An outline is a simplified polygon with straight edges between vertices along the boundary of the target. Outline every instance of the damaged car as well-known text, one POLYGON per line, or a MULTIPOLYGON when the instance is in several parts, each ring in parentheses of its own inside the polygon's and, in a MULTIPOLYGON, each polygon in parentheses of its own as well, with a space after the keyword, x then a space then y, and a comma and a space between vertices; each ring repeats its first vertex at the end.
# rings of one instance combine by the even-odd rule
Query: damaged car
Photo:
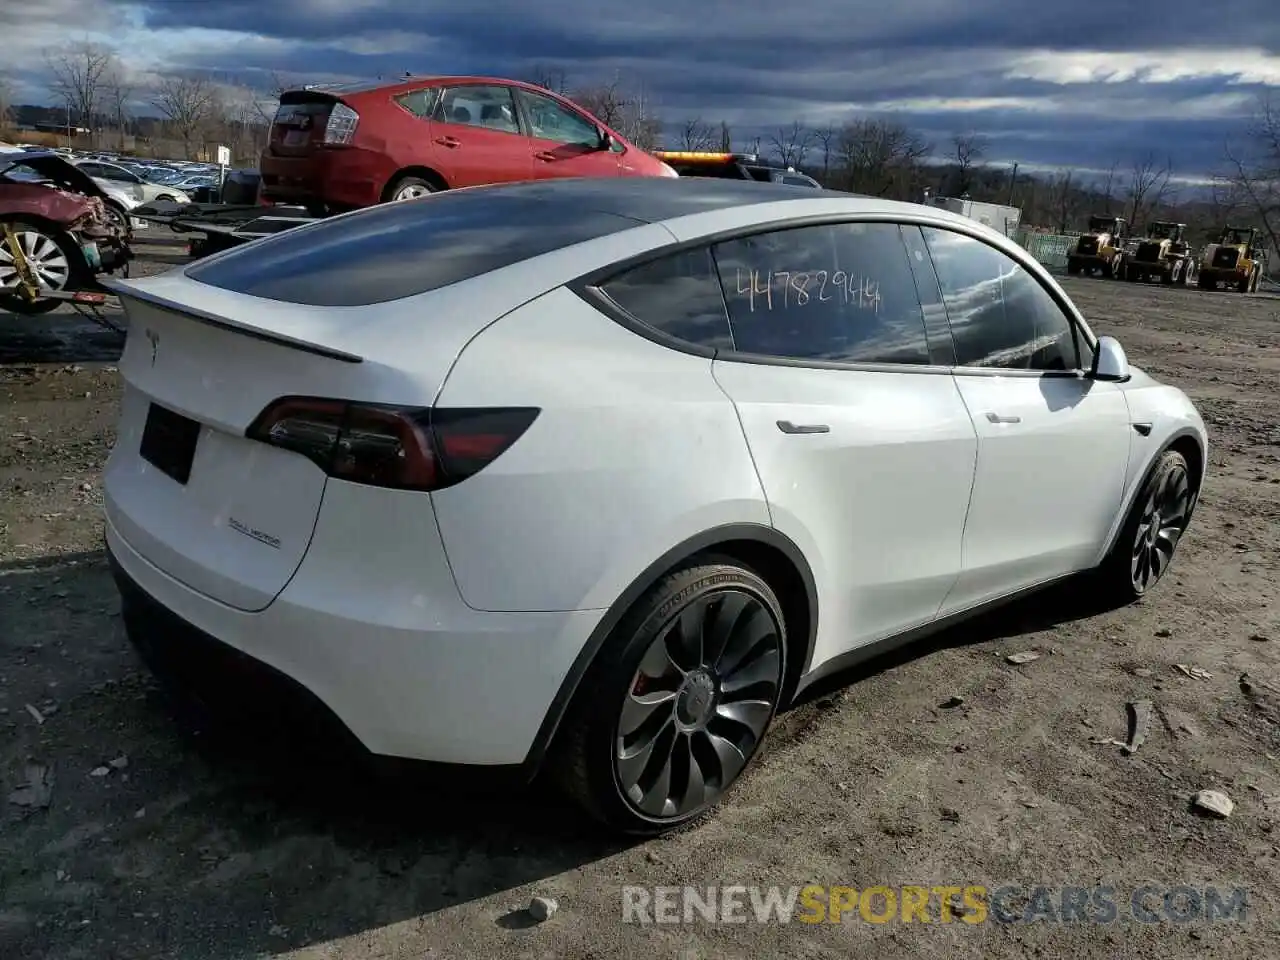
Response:
POLYGON ((93 179, 52 151, 4 150, 0 152, 0 309, 27 314, 47 313, 62 302, 97 290, 96 277, 124 269, 132 255, 128 243, 128 219, 114 211, 112 200, 93 179))

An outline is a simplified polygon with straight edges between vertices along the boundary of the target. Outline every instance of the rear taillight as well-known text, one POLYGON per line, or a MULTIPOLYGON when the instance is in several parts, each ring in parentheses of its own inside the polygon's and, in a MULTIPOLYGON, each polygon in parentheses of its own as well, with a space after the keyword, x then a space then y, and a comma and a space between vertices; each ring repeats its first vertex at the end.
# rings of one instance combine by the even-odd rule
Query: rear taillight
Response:
POLYGON ((271 403, 245 432, 252 439, 307 456, 333 478, 380 487, 428 491, 449 487, 477 473, 510 447, 528 428, 540 412, 535 408, 480 408, 438 409, 384 405, 302 397, 285 397, 271 403))
POLYGON ((327 145, 345 145, 351 143, 356 131, 359 120, 359 116, 357 112, 345 104, 337 103, 332 107, 327 120, 324 133, 323 143, 327 145))

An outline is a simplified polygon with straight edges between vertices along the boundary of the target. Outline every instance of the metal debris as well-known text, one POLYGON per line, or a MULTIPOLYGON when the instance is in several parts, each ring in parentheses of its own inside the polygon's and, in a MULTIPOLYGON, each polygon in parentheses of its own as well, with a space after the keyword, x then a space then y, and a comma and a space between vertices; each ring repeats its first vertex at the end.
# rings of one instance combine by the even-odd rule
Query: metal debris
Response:
POLYGON ((1021 665, 1029 663, 1039 659, 1041 654, 1033 651, 1027 651, 1013 654, 1006 657, 1006 662, 1016 665, 1021 665))
POLYGON ((25 706, 27 711, 32 717, 38 725, 43 725, 45 721, 45 717, 39 709, 28 702, 25 706))
POLYGON ((1183 664, 1174 664, 1175 669, 1191 679, 1206 680, 1212 679, 1213 674, 1199 667, 1193 667, 1183 664))

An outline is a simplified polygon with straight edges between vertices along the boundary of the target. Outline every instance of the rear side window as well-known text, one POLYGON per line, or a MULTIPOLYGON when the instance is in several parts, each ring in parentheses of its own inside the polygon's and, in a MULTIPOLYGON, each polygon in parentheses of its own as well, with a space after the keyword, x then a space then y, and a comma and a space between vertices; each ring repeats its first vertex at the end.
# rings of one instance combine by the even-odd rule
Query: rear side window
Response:
POLYGON ((704 247, 680 252, 639 266, 603 284, 600 290, 626 313, 646 326, 687 344, 709 349, 732 350, 733 346, 724 300, 709 249, 704 247))
POLYGON ((442 288, 540 255, 637 226, 637 221, 601 212, 571 208, 526 197, 490 195, 483 191, 459 191, 382 205, 290 230, 188 267, 184 273, 193 280, 252 296, 303 305, 326 306, 359 306, 396 300, 442 288))
POLYGON ((886 223, 849 223, 787 229, 729 241, 715 246, 713 250, 738 352, 795 360, 867 363, 926 364, 930 362, 923 312, 899 225, 886 223))
POLYGON ((426 88, 402 94, 394 98, 398 104, 416 116, 423 119, 429 119, 434 109, 439 91, 434 88, 426 88))

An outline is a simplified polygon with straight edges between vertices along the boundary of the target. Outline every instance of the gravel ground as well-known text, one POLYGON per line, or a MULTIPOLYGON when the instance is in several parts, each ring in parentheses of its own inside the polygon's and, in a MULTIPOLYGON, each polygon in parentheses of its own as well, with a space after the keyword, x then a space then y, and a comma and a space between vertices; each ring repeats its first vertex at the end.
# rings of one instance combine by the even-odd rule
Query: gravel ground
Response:
MULTIPOLYGON (((1072 280, 1067 287, 1101 332, 1118 335, 1135 361, 1191 393, 1211 425, 1213 448, 1207 492, 1172 574, 1145 602, 1103 615, 1083 616, 1068 591, 1035 599, 869 667, 782 717, 761 760, 719 814, 686 833, 635 846, 604 839, 542 793, 476 798, 437 784, 386 791, 317 764, 275 764, 238 742, 189 733, 170 717, 126 645, 101 545, 99 474, 112 442, 120 380, 111 363, 120 339, 69 316, 0 319, 0 815, 0 958, 182 958, 711 957, 1166 958, 1276 956, 1280 794, 1280 619, 1275 600, 1280 548, 1280 299, 1072 280), (1144 883, 1248 888, 1248 918, 1213 923, 953 923, 871 923, 634 925, 622 923, 622 885, 749 884, 1113 886, 1122 893, 1144 883), (1126 738, 1126 702, 1147 699, 1155 705, 1147 741, 1131 756, 1105 740, 1126 738), (1236 802, 1228 820, 1198 817, 1189 800, 1200 788, 1220 789, 1236 802), (534 894, 557 899, 559 912, 537 925, 522 911, 534 894), (1021 667, 1004 658, 1022 650, 1041 654, 1021 667)), ((143 270, 163 269, 175 250, 145 245, 143 270)))

